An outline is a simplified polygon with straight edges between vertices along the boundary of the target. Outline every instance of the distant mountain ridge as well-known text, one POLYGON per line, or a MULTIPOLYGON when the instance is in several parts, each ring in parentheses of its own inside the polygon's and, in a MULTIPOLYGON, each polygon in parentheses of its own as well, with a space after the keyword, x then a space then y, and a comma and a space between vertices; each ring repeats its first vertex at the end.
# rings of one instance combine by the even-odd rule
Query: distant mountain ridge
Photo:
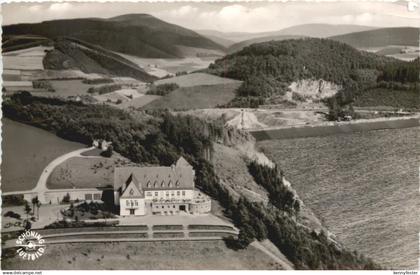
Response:
POLYGON ((145 14, 127 14, 106 19, 98 18, 55 20, 31 24, 20 24, 3 26, 3 41, 9 37, 19 35, 38 35, 50 39, 64 36, 71 37, 97 45, 110 50, 147 58, 180 58, 185 56, 185 52, 180 50, 177 46, 183 46, 208 50, 224 52, 225 48, 211 40, 191 30, 172 24, 163 21, 153 16, 145 14))
POLYGON ((386 28, 375 28, 366 26, 350 25, 336 25, 336 26, 324 24, 310 24, 291 27, 277 32, 279 35, 271 35, 263 36, 239 42, 232 45, 228 48, 228 53, 232 53, 238 51, 251 44, 270 41, 272 40, 279 41, 287 39, 293 39, 305 37, 326 38, 345 43, 356 48, 362 48, 383 47, 392 45, 411 46, 419 46, 419 29, 410 27, 386 28))
POLYGON ((357 48, 381 47, 393 45, 412 46, 419 46, 419 41, 420 29, 412 27, 396 27, 394 28, 384 28, 372 30, 351 33, 329 37, 331 39, 342 42, 357 48))

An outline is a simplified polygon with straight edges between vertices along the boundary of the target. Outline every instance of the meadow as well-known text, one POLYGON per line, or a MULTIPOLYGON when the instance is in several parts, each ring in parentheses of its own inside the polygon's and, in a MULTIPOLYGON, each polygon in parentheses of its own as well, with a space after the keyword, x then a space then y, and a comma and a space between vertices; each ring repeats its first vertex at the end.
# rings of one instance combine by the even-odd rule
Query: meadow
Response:
POLYGON ((88 188, 105 187, 113 184, 114 178, 114 166, 119 164, 121 165, 128 162, 115 154, 110 158, 100 157, 91 157, 87 158, 81 157, 74 157, 67 160, 55 168, 48 179, 47 183, 47 187, 51 189, 76 188, 88 188))
POLYGON ((236 89, 240 86, 240 82, 235 83, 212 85, 208 85, 188 87, 182 87, 161 98, 154 101, 144 106, 145 109, 171 109, 175 110, 196 109, 211 108, 228 103, 236 96, 236 89))
POLYGON ((10 120, 3 118, 2 121, 2 148, 1 183, 3 192, 29 190, 35 186, 43 170, 47 164, 59 156, 77 149, 84 148, 83 144, 67 141, 56 136, 46 131, 10 120))
POLYGON ((348 247, 356 250, 372 258, 385 267, 397 269, 414 269, 418 267, 418 229, 420 225, 418 214, 419 205, 418 198, 418 132, 420 128, 411 128, 369 131, 347 134, 339 134, 331 136, 262 141, 258 143, 260 148, 283 169, 287 178, 303 200, 325 223, 330 230, 348 247))
POLYGON ((54 244, 49 244, 45 255, 36 261, 24 261, 17 257, 2 260, 2 269, 67 269, 71 270, 86 269, 111 269, 171 270, 177 269, 188 270, 194 269, 207 270, 234 269, 281 269, 280 265, 258 249, 251 246, 243 250, 237 251, 227 248, 222 240, 215 241, 167 241, 134 243, 126 242, 100 243, 54 244))

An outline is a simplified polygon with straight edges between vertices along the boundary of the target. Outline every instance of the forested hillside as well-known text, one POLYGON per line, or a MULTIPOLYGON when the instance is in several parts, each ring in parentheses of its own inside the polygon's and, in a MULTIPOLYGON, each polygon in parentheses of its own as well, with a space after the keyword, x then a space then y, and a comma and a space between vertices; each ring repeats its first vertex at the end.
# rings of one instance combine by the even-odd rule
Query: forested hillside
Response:
POLYGON ((46 21, 40 23, 3 26, 3 41, 9 37, 20 35, 38 35, 49 39, 53 39, 58 37, 67 36, 82 40, 92 44, 98 45, 110 50, 142 57, 157 58, 168 58, 183 57, 182 53, 176 46, 183 46, 223 51, 224 47, 188 29, 172 24, 167 23, 155 17, 145 14, 129 14, 106 19, 95 18, 60 20, 46 21))
POLYGON ((43 60, 44 68, 55 70, 78 69, 86 73, 95 73, 111 75, 132 77, 141 81, 150 82, 157 78, 151 75, 150 75, 134 63, 110 51, 95 45, 79 40, 72 38, 58 38, 51 43, 55 48, 47 53, 43 60))
POLYGON ((135 162, 142 163, 170 165, 182 154, 192 164, 196 172, 196 186, 219 202, 225 210, 225 215, 231 218, 240 231, 238 240, 227 240, 228 245, 236 249, 244 248, 255 239, 262 240, 269 238, 298 269, 377 269, 381 267, 361 255, 347 250, 327 237, 324 232, 315 232, 297 224, 293 213, 299 209, 288 190, 282 187, 283 183, 276 169, 262 167, 254 163, 250 167, 250 171, 255 180, 269 190, 279 192, 270 198, 273 206, 265 206, 259 203, 252 203, 244 198, 234 199, 228 190, 221 185, 212 165, 209 161, 203 158, 205 151, 212 150, 212 142, 223 140, 223 136, 228 134, 221 121, 207 122, 191 116, 173 115, 167 112, 137 113, 135 116, 105 105, 85 105, 79 102, 63 101, 59 99, 34 97, 25 91, 14 95, 4 101, 2 110, 5 117, 45 129, 67 139, 90 145, 93 139, 103 138, 112 142, 114 149, 124 156, 135 162), (267 176, 274 185, 266 186, 267 176))
POLYGON ((254 107, 264 103, 269 103, 272 98, 278 98, 285 94, 291 82, 306 79, 322 79, 343 86, 342 90, 336 97, 341 105, 352 102, 358 94, 368 88, 376 87, 379 82, 389 82, 393 76, 393 82, 410 83, 410 89, 414 88, 412 84, 418 82, 418 60, 410 63, 359 51, 345 44, 327 39, 307 38, 268 42, 253 44, 236 53, 227 56, 210 65, 208 71, 214 74, 245 81, 238 90, 237 96, 230 106, 249 106, 254 107))
POLYGON ((360 48, 377 47, 381 47, 393 45, 412 46, 419 47, 419 38, 420 32, 419 28, 411 27, 397 27, 395 28, 384 28, 357 32, 334 36, 330 37, 331 39, 345 43, 354 47, 360 48))

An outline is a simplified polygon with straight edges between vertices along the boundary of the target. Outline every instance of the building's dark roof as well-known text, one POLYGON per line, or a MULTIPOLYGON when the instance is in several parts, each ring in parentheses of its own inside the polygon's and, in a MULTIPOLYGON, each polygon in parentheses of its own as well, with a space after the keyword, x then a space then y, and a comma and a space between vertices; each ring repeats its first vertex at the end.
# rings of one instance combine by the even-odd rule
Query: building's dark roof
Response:
POLYGON ((144 192, 143 192, 141 184, 139 182, 133 174, 131 174, 126 181, 124 188, 121 193, 122 194, 121 198, 144 198, 144 192), (129 189, 130 183, 133 185, 134 185, 132 191, 129 192, 133 192, 132 194, 127 192, 128 187, 129 189))
POLYGON ((173 165, 169 167, 116 167, 114 174, 114 190, 124 191, 127 185, 132 180, 128 180, 130 177, 135 180, 136 185, 138 186, 140 190, 165 190, 188 189, 194 189, 194 169, 182 158, 177 161, 177 165, 173 165))

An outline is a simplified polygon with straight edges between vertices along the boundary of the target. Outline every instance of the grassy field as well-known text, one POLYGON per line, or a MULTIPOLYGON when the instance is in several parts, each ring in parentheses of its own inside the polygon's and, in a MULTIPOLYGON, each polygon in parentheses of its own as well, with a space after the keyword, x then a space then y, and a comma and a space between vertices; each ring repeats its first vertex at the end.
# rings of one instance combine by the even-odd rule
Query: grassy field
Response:
POLYGON ((239 269, 280 269, 282 267, 261 251, 251 246, 243 250, 235 251, 227 248, 223 241, 175 241, 165 242, 146 242, 138 243, 120 242, 108 243, 62 244, 48 245, 45 255, 35 261, 22 260, 17 257, 2 260, 2 269, 44 269, 49 270, 54 269, 58 270, 97 269, 101 270, 120 269, 161 270, 198 269, 202 270, 239 269))
POLYGON ((77 143, 64 140, 46 131, 10 120, 3 118, 2 148, 1 181, 3 192, 22 190, 27 190, 35 187, 38 179, 46 165, 56 158, 64 154, 84 147, 84 145, 77 143))
POLYGON ((51 189, 72 188, 85 188, 104 187, 108 185, 113 185, 114 177, 114 165, 128 163, 127 160, 114 154, 114 156, 110 158, 99 157, 95 158, 74 157, 69 159, 55 168, 48 179, 47 183, 47 187, 51 189))
POLYGON ((168 95, 154 101, 144 106, 145 109, 171 109, 176 110, 199 109, 216 107, 218 105, 226 104, 234 98, 236 89, 240 86, 240 82, 236 83, 223 84, 204 86, 182 87, 172 92, 168 95))
POLYGON ((128 101, 122 102, 121 104, 115 105, 117 107, 122 109, 133 108, 140 108, 151 103, 152 102, 160 98, 161 98, 161 96, 153 95, 145 95, 138 97, 128 101))
POLYGON ((240 81, 235 80, 227 78, 220 77, 204 73, 193 73, 191 74, 183 75, 165 79, 155 81, 153 84, 158 85, 170 83, 176 83, 178 86, 183 87, 201 86, 206 85, 214 85, 225 84, 240 83, 240 81))
POLYGON ((60 96, 64 97, 82 95, 86 95, 89 88, 95 86, 93 85, 86 84, 81 81, 77 79, 75 80, 51 80, 49 81, 54 89, 55 91, 54 95, 56 96, 60 96))

